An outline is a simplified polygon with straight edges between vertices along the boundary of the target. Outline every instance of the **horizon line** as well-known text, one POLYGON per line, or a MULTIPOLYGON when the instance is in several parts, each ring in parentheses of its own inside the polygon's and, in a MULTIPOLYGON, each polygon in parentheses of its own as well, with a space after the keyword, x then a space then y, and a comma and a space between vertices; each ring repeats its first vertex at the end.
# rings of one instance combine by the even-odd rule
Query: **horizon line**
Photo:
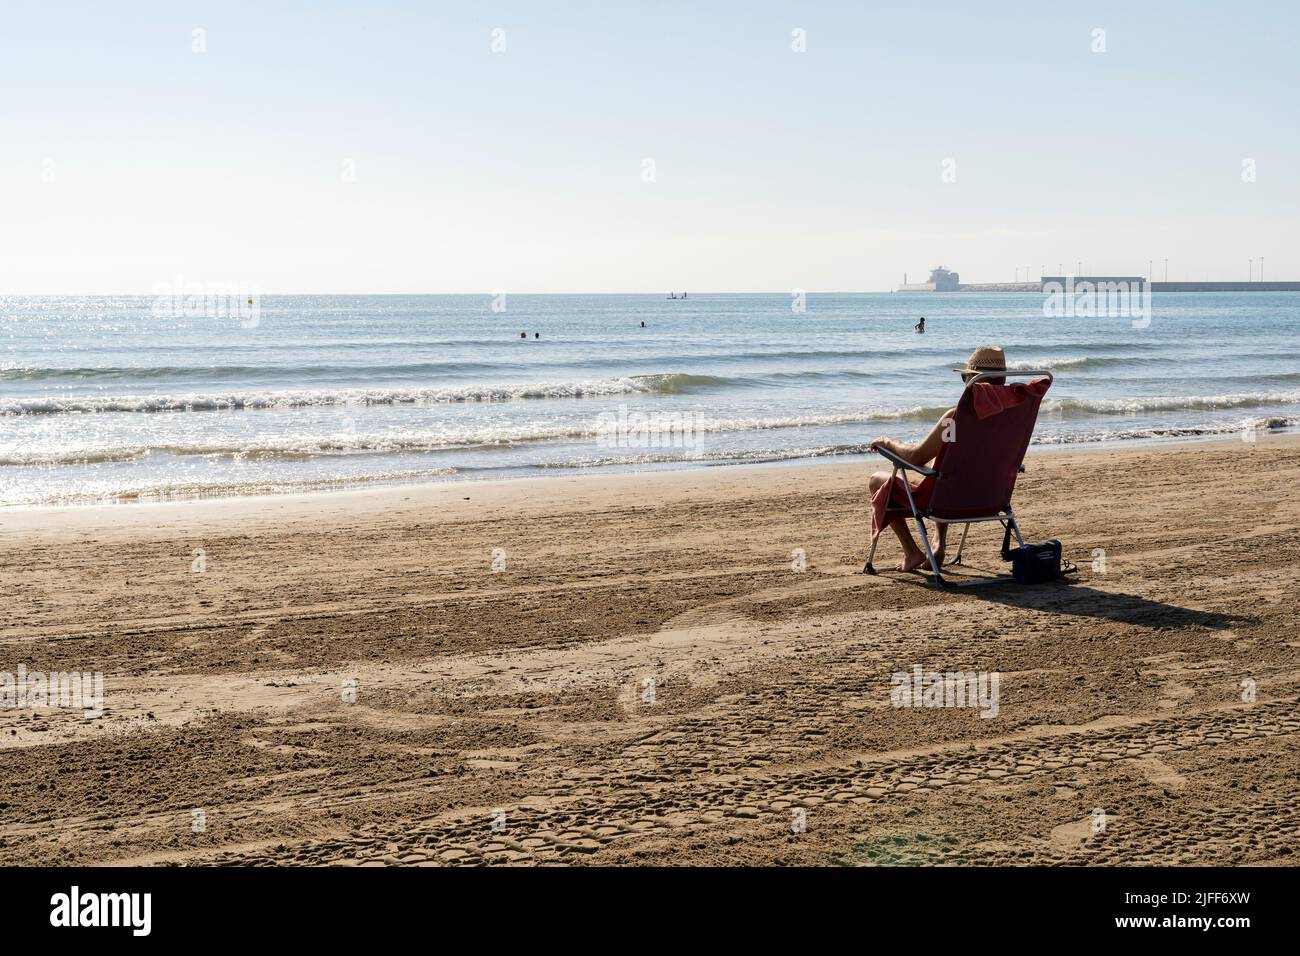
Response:
MULTIPOLYGON (((669 299, 660 291, 628 291, 620 292, 566 291, 544 292, 499 289, 490 291, 460 292, 341 292, 325 291, 261 292, 255 294, 265 297, 319 295, 346 296, 481 296, 490 298, 503 293, 508 296, 525 295, 533 296, 548 295, 584 295, 631 296, 654 295, 669 299)), ((145 298, 163 295, 186 295, 188 293, 152 292, 0 292, 0 298, 19 296, 32 297, 130 297, 145 298)), ((753 295, 758 296, 779 295, 788 296, 795 294, 794 290, 754 291, 728 290, 711 290, 696 292, 687 289, 688 295, 753 295)), ((801 290, 796 291, 806 295, 850 295, 895 294, 895 290, 801 290)), ((223 294, 228 293, 194 292, 188 295, 223 294)), ((240 293, 248 290, 234 290, 240 293)))

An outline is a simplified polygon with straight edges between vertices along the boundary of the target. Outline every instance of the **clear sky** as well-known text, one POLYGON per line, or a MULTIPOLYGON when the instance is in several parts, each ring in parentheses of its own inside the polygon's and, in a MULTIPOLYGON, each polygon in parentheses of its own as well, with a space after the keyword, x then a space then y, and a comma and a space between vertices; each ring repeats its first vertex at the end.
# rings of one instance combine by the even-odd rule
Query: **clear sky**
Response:
POLYGON ((1265 278, 1300 280, 1300 3, 866 3, 364 2, 48 3, 5 4, 0 81, 0 293, 156 292, 162 282, 245 283, 265 292, 540 292, 885 290, 942 262, 968 281, 1000 281, 1082 262, 1085 273, 1146 273, 1150 258, 1173 279, 1246 279, 1249 259, 1265 257, 1265 278), (1254 160, 1255 182, 1243 182, 1243 160, 1254 160))

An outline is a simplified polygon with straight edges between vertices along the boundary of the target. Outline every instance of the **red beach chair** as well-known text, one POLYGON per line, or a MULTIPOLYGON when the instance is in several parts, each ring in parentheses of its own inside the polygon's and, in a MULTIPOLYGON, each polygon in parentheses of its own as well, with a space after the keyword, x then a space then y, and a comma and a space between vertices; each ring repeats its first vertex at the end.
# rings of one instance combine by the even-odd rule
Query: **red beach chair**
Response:
MULTIPOLYGON (((870 552, 863 573, 877 574, 872 562, 881 531, 900 513, 916 520, 922 546, 937 585, 947 585, 931 548, 923 518, 939 523, 961 523, 965 525, 956 558, 946 564, 958 565, 971 522, 999 521, 1021 545, 1025 544, 1010 504, 1015 483, 1034 429, 1042 397, 1053 381, 1050 371, 1000 371, 975 375, 965 386, 955 411, 951 440, 944 442, 931 468, 911 463, 883 449, 876 449, 894 466, 889 482, 881 488, 885 491, 884 521, 877 521, 874 510, 870 552), (1033 381, 993 385, 987 379, 1029 378, 1033 381), (915 487, 908 479, 909 471, 922 477, 915 487)), ((1010 576, 959 582, 959 586, 1011 580, 1010 576)))

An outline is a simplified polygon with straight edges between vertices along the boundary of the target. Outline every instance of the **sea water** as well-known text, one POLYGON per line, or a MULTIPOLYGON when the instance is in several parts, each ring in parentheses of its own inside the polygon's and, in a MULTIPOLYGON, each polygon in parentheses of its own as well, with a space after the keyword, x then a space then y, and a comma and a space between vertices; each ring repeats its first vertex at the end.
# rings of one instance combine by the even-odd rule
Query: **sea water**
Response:
POLYGON ((367 484, 694 467, 863 455, 876 435, 917 438, 959 397, 961 382, 951 370, 981 343, 1004 346, 1012 368, 1050 370, 1056 378, 1042 408, 1034 441, 1044 445, 1260 434, 1300 423, 1300 294, 1156 294, 1149 325, 1122 317, 1047 318, 1039 294, 695 294, 671 300, 665 295, 267 296, 241 315, 161 308, 153 297, 0 297, 0 504, 84 503, 353 487, 367 484), (923 314, 927 331, 912 331, 923 314))

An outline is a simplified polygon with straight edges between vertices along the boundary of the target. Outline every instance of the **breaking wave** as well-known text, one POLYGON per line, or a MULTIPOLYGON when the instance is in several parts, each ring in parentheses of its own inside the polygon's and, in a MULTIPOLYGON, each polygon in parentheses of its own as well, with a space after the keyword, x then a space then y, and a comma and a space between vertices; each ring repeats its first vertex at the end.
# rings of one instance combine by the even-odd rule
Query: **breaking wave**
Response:
POLYGON ((535 399, 574 399, 615 396, 623 394, 679 394, 723 384, 726 380, 708 376, 681 374, 629 376, 577 382, 510 383, 497 385, 470 385, 435 388, 414 387, 379 389, 303 389, 268 391, 130 396, 70 396, 54 395, 31 398, 0 400, 0 415, 91 413, 143 413, 278 409, 304 407, 394 405, 428 405, 481 402, 502 402, 535 399))

